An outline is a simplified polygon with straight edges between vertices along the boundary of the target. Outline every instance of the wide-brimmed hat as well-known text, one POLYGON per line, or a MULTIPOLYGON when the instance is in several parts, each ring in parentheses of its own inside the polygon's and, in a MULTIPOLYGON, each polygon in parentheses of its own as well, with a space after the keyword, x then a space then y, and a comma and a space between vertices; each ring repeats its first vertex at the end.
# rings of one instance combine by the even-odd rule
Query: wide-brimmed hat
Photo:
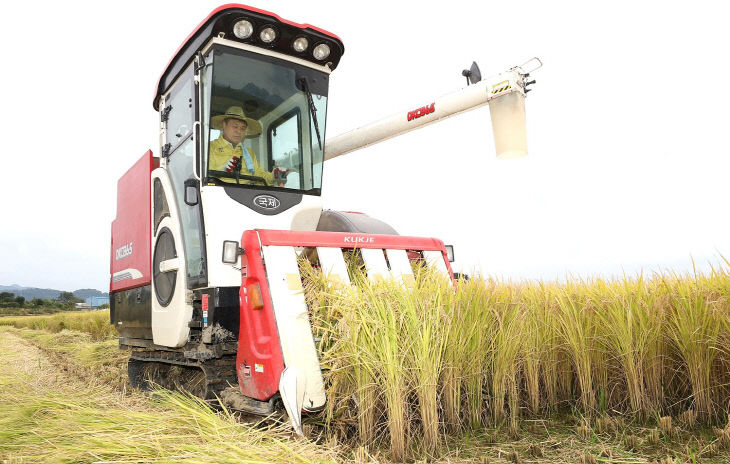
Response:
POLYGON ((256 120, 245 116, 242 107, 238 106, 232 106, 228 108, 224 114, 211 117, 211 127, 218 130, 222 129, 222 124, 225 119, 235 119, 247 122, 247 130, 246 137, 253 137, 259 135, 262 130, 261 124, 256 120))

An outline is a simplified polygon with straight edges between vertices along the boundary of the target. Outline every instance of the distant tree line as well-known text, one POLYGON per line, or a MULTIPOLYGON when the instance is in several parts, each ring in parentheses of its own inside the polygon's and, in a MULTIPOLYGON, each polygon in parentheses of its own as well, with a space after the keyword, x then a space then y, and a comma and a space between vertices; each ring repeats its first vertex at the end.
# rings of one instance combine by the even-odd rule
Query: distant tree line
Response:
POLYGON ((26 307, 39 308, 53 308, 61 310, 68 309, 75 309, 75 304, 85 301, 75 297, 72 292, 61 292, 57 298, 52 300, 47 299, 35 298, 27 302, 24 296, 17 296, 13 293, 9 292, 0 292, 0 308, 22 308, 26 307))

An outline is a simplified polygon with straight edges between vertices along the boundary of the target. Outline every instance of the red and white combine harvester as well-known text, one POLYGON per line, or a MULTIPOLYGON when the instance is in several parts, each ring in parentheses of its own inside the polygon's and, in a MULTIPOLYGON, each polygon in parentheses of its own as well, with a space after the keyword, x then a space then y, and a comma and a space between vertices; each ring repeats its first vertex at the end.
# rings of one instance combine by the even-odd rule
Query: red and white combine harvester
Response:
MULTIPOLYGON (((160 156, 147 151, 118 182, 117 216, 112 225, 111 264, 111 323, 118 328, 120 346, 130 349, 129 372, 131 384, 142 387, 150 380, 169 387, 183 387, 209 400, 218 396, 235 408, 266 416, 283 405, 297 431, 301 431, 301 413, 320 410, 326 404, 324 385, 304 297, 298 263, 304 249, 326 273, 350 282, 343 253, 353 249, 362 258, 369 278, 412 279, 411 260, 421 260, 453 278, 445 245, 438 239, 399 236, 389 225, 363 214, 322 210, 321 184, 324 161, 460 112, 489 103, 491 110, 498 155, 508 157, 525 154, 524 100, 529 70, 523 65, 482 82, 476 66, 462 74, 473 84, 417 109, 404 112, 324 142, 329 77, 345 52, 339 37, 311 25, 293 23, 268 12, 242 5, 227 5, 214 10, 183 43, 159 79, 152 107, 160 113, 160 156)), ((536 69, 540 61, 528 62, 536 69)))

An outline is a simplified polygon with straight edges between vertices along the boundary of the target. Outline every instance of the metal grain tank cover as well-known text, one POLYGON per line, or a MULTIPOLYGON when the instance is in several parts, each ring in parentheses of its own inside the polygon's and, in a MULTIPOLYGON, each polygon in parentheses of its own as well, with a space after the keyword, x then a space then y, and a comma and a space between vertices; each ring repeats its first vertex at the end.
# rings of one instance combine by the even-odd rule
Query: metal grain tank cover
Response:
POLYGON ((324 210, 321 214, 319 222, 316 231, 365 233, 372 234, 398 235, 397 231, 386 223, 362 213, 346 212, 331 210, 324 210))
POLYGON ((114 292, 150 284, 151 278, 151 259, 150 252, 151 222, 150 206, 151 186, 151 171, 158 166, 158 160, 154 158, 151 151, 147 151, 118 181, 117 192, 117 209, 116 218, 112 223, 112 228, 110 266, 110 291, 114 292))

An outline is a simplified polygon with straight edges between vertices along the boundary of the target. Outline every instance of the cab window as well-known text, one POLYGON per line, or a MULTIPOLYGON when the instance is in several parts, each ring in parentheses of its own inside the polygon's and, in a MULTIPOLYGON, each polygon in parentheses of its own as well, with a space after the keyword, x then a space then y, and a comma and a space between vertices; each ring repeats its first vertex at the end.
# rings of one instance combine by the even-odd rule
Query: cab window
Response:
POLYGON ((321 71, 273 57, 259 55, 248 51, 215 44, 206 57, 206 70, 203 76, 203 118, 202 122, 203 150, 205 185, 231 186, 269 190, 293 190, 309 194, 319 195, 321 191, 321 177, 325 130, 328 75, 321 71), (226 133, 226 118, 247 124, 246 132, 242 137, 234 132, 226 133), (284 179, 275 176, 281 169, 287 173, 284 179))
POLYGON ((300 188, 301 182, 302 153, 301 140, 301 119, 298 109, 287 114, 273 123, 268 132, 269 146, 270 149, 269 154, 270 164, 277 167, 288 171, 286 186, 290 188, 300 188))

